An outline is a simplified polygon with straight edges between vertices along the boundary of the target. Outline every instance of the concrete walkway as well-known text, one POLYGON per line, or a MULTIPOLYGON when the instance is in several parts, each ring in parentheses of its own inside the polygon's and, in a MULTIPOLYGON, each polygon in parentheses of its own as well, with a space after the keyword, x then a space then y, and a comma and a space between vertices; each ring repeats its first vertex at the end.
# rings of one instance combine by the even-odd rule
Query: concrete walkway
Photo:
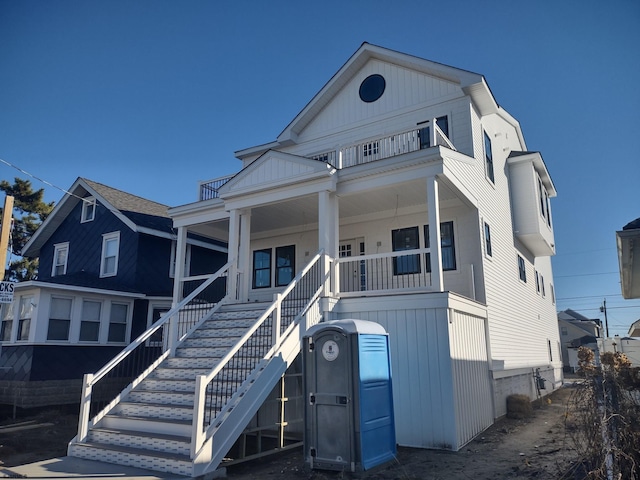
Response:
MULTIPOLYGON (((189 477, 179 476, 135 468, 70 457, 62 457, 15 467, 0 467, 0 478, 32 478, 43 479, 76 478, 108 480, 185 480, 189 477)), ((219 476, 224 476, 224 472, 219 470, 219 476)))

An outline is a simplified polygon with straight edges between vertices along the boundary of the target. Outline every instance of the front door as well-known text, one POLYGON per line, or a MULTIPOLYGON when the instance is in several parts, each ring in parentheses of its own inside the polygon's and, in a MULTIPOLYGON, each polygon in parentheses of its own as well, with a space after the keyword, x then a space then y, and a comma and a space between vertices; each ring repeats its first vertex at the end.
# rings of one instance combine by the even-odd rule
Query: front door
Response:
MULTIPOLYGON (((364 261, 351 260, 340 263, 340 292, 349 292, 362 291, 366 290, 366 266, 364 261)), ((363 255, 365 247, 363 238, 344 240, 339 242, 339 258, 345 258, 363 255)))

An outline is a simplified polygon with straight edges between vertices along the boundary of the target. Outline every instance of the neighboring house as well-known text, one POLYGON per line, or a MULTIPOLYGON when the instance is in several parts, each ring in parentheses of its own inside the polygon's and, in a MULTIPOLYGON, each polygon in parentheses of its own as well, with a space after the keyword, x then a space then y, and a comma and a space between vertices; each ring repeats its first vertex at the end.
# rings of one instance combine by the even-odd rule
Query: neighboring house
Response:
POLYGON ((632 324, 629 329, 628 334, 631 337, 640 337, 640 319, 632 323, 632 324))
POLYGON ((628 337, 621 337, 617 335, 612 338, 600 339, 598 343, 602 352, 624 353, 631 363, 631 366, 636 368, 640 367, 640 339, 628 337))
POLYGON ((624 226, 622 230, 616 232, 616 236, 621 284, 621 289, 623 298, 628 299, 640 298, 640 255, 637 253, 640 248, 640 217, 624 226))
POLYGON ((575 372, 578 367, 578 362, 577 351, 580 346, 585 346, 590 348, 597 352, 598 348, 597 341, 602 338, 601 331, 601 323, 599 319, 590 319, 570 309, 558 312, 558 326, 560 333, 560 339, 562 347, 562 356, 564 372, 575 372))
MULTIPOLYGON (((295 364, 306 328, 321 321, 352 318, 379 322, 389 334, 397 442, 403 446, 457 450, 506 413, 506 397, 517 392, 536 399, 535 372, 546 378, 547 393, 562 384, 562 363, 550 257, 556 253, 550 200, 557 192, 540 153, 527 149, 519 122, 499 106, 482 75, 364 43, 273 142, 235 152, 242 165, 237 175, 201 183, 199 201, 170 209, 178 237, 176 309, 161 319, 166 323, 201 304, 194 295, 183 296, 181 285, 194 280, 180 268, 186 255, 186 239, 192 234, 229 243, 227 297, 204 313, 188 333, 175 337, 155 368, 136 380, 112 403, 90 420, 93 403, 83 401, 78 437, 70 444, 69 455, 197 476, 216 469, 238 436, 252 433, 244 430, 286 370, 295 364), (221 348, 222 334, 210 333, 217 327, 236 338, 244 331, 242 342, 221 348), (166 433, 177 439, 171 446, 159 446, 166 433)), ((318 398, 285 385, 277 396, 283 404, 277 411, 299 410, 299 404, 284 404, 287 400, 318 403, 329 418, 356 399, 318 398)), ((302 426, 286 415, 272 422, 276 448, 301 435, 302 426)), ((92 392, 110 372, 104 370, 85 380, 85 391, 92 392)), ((327 455, 327 445, 313 445, 304 455, 327 455)), ((213 270, 201 288, 216 282, 213 270)), ((143 345, 130 345, 132 354, 143 345)))
MULTIPOLYGON (((170 309, 172 301, 176 236, 165 206, 83 178, 78 178, 26 245, 23 252, 26 257, 39 257, 38 279, 16 284, 13 304, 2 304, 0 334, 0 403, 24 407, 69 403, 77 403, 83 374, 98 369, 159 318, 161 313, 170 309)), ((218 242, 191 239, 189 244, 190 266, 200 272, 218 268, 226 261, 226 246, 218 242)))

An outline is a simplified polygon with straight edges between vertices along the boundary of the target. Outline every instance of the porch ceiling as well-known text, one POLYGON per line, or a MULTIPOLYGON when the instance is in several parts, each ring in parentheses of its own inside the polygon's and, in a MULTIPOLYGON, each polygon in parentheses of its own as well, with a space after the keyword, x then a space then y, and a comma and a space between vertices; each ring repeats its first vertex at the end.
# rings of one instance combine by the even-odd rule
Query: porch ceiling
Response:
MULTIPOLYGON (((344 195, 339 198, 339 209, 341 219, 372 215, 387 211, 398 211, 408 208, 424 205, 426 201, 426 182, 423 178, 369 191, 344 195)), ((262 234, 271 230, 280 230, 290 228, 306 227, 310 229, 316 229, 318 221, 318 197, 314 193, 282 202, 253 208, 251 215, 251 234, 262 234)), ((227 241, 228 220, 223 220, 214 224, 203 224, 190 227, 191 232, 227 241)), ((439 182, 439 199, 442 203, 460 200, 453 190, 443 182, 439 182)))

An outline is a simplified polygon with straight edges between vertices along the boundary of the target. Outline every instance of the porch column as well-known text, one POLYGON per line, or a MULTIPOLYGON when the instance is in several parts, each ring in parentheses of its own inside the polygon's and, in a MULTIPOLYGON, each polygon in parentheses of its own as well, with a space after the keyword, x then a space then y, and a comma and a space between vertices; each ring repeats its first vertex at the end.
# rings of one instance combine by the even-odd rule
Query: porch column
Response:
POLYGON ((231 210, 229 220, 228 256, 227 261, 234 260, 230 267, 227 282, 227 289, 229 297, 233 300, 237 300, 238 270, 239 234, 239 210, 231 210))
POLYGON ((442 264, 442 258, 441 245, 439 204, 438 191, 438 181, 436 177, 427 177, 427 200, 429 225, 431 272, 431 283, 433 288, 437 291, 442 292, 444 288, 442 264))
POLYGON ((183 299, 183 289, 186 258, 187 236, 187 227, 178 227, 176 248, 175 255, 175 260, 173 294, 173 304, 174 306, 183 299))
POLYGON ((251 253, 250 246, 251 218, 251 210, 246 210, 241 212, 240 219, 240 237, 238 255, 238 269, 239 273, 238 280, 238 300, 245 302, 248 301, 251 278, 251 262, 250 257, 251 253))
MULTIPOLYGON (((328 191, 322 191, 318 193, 318 226, 319 236, 318 241, 319 249, 324 249, 325 254, 328 258, 333 259, 337 258, 337 254, 339 239, 339 215, 338 200, 335 194, 328 191)), ((330 277, 335 278, 335 290, 339 292, 338 277, 336 274, 336 266, 335 262, 325 262, 323 265, 323 275, 329 275, 325 284, 325 294, 334 293, 330 291, 330 277)))

